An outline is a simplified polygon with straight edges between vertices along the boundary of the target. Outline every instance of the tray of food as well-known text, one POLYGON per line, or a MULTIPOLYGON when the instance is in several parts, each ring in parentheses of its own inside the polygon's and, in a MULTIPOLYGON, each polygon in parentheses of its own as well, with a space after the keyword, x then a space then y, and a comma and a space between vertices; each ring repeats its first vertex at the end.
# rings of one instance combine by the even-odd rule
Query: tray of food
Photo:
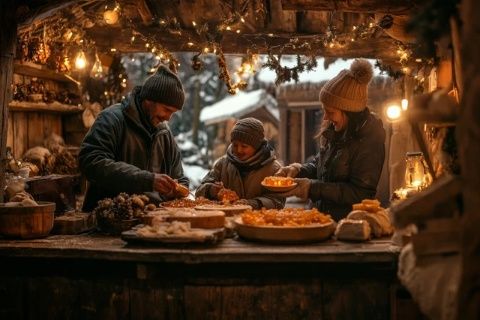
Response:
POLYGON ((173 221, 159 223, 152 226, 145 226, 139 227, 126 231, 121 234, 121 238, 128 243, 133 244, 163 245, 174 244, 215 244, 224 239, 224 234, 225 232, 223 228, 214 229, 192 228, 189 222, 173 221))
POLYGON ((251 210, 247 211, 234 219, 235 229, 238 235, 243 238, 250 240, 277 243, 296 243, 317 242, 329 239, 335 231, 335 223, 330 216, 321 213, 315 209, 308 210, 296 208, 288 208, 279 210, 273 209, 251 210))
POLYGON ((284 192, 289 191, 295 188, 297 184, 292 177, 287 177, 267 176, 269 177, 266 177, 262 180, 261 185, 266 189, 270 191, 277 192, 284 192))

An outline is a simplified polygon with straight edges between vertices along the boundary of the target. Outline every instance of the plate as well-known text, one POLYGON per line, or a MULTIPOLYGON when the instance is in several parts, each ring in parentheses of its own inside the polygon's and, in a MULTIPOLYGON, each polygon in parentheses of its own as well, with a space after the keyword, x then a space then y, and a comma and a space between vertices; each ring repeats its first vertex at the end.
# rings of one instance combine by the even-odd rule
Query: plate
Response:
POLYGON ((293 189, 297 186, 297 183, 295 181, 292 185, 286 186, 273 186, 267 185, 262 182, 261 185, 266 189, 273 192, 285 192, 289 191, 293 189))
POLYGON ((171 244, 215 244, 219 242, 224 239, 225 231, 223 228, 217 229, 202 229, 192 228, 191 231, 195 232, 195 236, 191 234, 180 235, 158 236, 140 236, 133 230, 126 231, 121 233, 121 238, 128 243, 133 244, 164 245, 171 244))
POLYGON ((333 234, 335 230, 335 222, 331 222, 323 224, 313 224, 300 227, 276 226, 256 226, 244 224, 240 216, 234 219, 235 227, 237 233, 240 237, 251 240, 275 243, 296 243, 319 242, 329 239, 333 234))
POLYGON ((235 215, 240 214, 247 210, 252 210, 252 207, 249 205, 217 205, 213 204, 211 205, 200 205, 195 207, 196 210, 208 211, 215 210, 219 210, 224 212, 226 216, 231 216, 235 215))

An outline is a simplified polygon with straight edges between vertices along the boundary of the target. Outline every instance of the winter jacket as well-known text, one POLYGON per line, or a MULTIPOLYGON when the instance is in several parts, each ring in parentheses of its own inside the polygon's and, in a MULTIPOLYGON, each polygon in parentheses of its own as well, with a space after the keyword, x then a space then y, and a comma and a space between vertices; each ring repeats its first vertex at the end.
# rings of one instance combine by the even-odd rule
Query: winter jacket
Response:
POLYGON ((142 87, 136 87, 127 99, 102 111, 85 137, 79 152, 79 165, 81 170, 85 175, 89 183, 84 201, 83 210, 88 212, 95 208, 99 200, 108 197, 113 197, 121 192, 134 193, 147 193, 153 200, 162 201, 163 197, 153 190, 154 173, 160 173, 168 175, 183 185, 188 186, 188 180, 184 175, 181 160, 181 155, 173 136, 167 125, 163 123, 156 127, 146 128, 146 120, 141 118, 143 114, 138 110, 136 95, 142 87))
POLYGON ((385 131, 381 121, 369 112, 366 118, 353 133, 348 133, 339 137, 331 126, 321 134, 323 143, 317 156, 310 162, 302 165, 298 178, 305 177, 314 179, 310 188, 309 197, 320 211, 330 214, 336 221, 344 218, 352 209, 352 204, 360 202, 364 199, 375 197, 377 185, 381 174, 385 156, 385 131))
POLYGON ((260 209, 261 207, 270 208, 275 208, 279 209, 284 207, 285 199, 279 197, 265 190, 261 185, 261 181, 267 176, 271 176, 282 167, 274 156, 270 157, 260 168, 251 170, 242 176, 236 165, 229 159, 227 155, 225 155, 216 161, 211 171, 205 176, 196 192, 196 197, 201 196, 209 198, 209 189, 212 184, 216 182, 222 182, 224 187, 235 191, 241 199, 247 199, 254 209, 260 209))

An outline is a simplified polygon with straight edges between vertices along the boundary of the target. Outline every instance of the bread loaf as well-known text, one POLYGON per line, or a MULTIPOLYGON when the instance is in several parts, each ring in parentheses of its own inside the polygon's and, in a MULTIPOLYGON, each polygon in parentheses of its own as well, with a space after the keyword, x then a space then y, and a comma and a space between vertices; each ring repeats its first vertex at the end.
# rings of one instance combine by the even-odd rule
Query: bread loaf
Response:
POLYGON ((170 213, 166 218, 167 222, 175 221, 190 222, 191 228, 203 228, 208 229, 223 228, 225 225, 225 212, 216 210, 206 211, 199 211, 192 209, 169 209, 170 213))
POLYGON ((342 219, 339 223, 336 229, 335 234, 338 240, 357 241, 364 241, 370 239, 371 229, 369 224, 366 220, 362 220, 342 219))
POLYGON ((347 219, 358 220, 364 220, 368 222, 371 229, 372 235, 376 237, 380 237, 390 235, 393 233, 393 228, 391 225, 390 220, 388 216, 384 210, 380 210, 376 212, 369 212, 361 210, 354 210, 348 214, 347 219))

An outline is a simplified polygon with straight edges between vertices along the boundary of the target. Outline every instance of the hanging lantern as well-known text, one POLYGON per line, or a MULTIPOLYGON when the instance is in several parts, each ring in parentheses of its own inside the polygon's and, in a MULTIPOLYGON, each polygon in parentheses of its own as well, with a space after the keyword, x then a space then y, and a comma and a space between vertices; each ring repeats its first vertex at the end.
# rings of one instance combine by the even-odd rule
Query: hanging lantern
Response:
POLYGON ((86 62, 87 64, 85 53, 81 50, 77 55, 75 59, 75 65, 76 69, 81 70, 83 70, 86 66, 86 62))
POLYGON ((101 78, 104 76, 103 67, 101 61, 98 56, 98 54, 95 54, 95 62, 92 68, 91 72, 91 76, 95 78, 101 78))

